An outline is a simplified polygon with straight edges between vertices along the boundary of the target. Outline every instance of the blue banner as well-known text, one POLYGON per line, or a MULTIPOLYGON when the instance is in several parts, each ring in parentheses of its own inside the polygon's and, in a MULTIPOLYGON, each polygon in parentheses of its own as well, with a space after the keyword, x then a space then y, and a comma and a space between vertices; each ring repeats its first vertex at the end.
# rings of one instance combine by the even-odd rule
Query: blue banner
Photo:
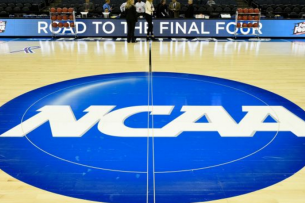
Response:
MULTIPOLYGON (((235 22, 233 19, 225 20, 219 19, 215 20, 193 19, 154 19, 154 32, 157 37, 234 37, 235 26, 235 22)), ((58 34, 67 33, 73 33, 77 32, 77 35, 81 37, 125 37, 127 34, 127 25, 125 19, 77 19, 76 25, 75 29, 69 28, 54 28, 53 32, 58 34)), ((41 37, 52 36, 52 27, 49 19, 0 19, 0 37, 41 37)), ((261 19, 259 29, 247 28, 238 29, 239 36, 246 36, 259 34, 262 37, 305 37, 305 24, 304 20, 299 19, 297 20, 262 20, 261 19)), ((136 26, 136 36, 143 37, 146 35, 146 30, 147 24, 144 19, 140 19, 136 26)))

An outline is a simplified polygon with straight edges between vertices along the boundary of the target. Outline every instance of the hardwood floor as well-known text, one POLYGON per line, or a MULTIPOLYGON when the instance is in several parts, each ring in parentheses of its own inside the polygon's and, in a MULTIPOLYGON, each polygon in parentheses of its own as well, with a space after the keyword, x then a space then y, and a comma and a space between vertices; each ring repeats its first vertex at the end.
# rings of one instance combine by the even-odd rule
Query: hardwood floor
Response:
MULTIPOLYGON (((256 86, 265 89, 282 96, 305 109, 305 42, 153 42, 152 47, 152 71, 187 73, 211 76, 233 80, 256 86)), ((0 106, 20 95, 37 88, 65 80, 94 75, 125 72, 147 72, 149 68, 149 42, 139 42, 135 44, 128 44, 124 42, 115 42, 111 41, 99 42, 71 41, 9 41, 0 44, 0 106), (35 49, 33 54, 27 54, 23 51, 12 53, 11 52, 38 45, 40 49, 35 49)), ((248 194, 231 198, 214 201, 212 203, 305 203, 305 168, 283 181, 267 188, 248 194)), ((15 179, 0 170, 0 203, 70 203, 83 203, 88 201, 67 197, 41 190, 15 179)))

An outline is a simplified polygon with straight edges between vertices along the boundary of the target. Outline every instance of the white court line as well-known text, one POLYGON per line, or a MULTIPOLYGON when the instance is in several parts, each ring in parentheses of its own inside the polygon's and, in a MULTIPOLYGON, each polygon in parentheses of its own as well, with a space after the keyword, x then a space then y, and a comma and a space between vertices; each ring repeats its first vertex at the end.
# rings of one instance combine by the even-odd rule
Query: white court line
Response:
MULTIPOLYGON (((155 182, 155 166, 154 141, 154 115, 151 115, 151 131, 148 125, 148 131, 151 132, 152 136, 152 166, 153 184, 153 202, 156 203, 155 182)), ((149 73, 149 87, 148 94, 151 94, 150 101, 149 99, 148 105, 151 106, 151 112, 153 112, 154 106, 153 98, 154 100, 153 93, 153 80, 152 61, 152 54, 151 56, 152 48, 152 41, 149 42, 149 47, 150 51, 149 52, 150 56, 149 73), (149 103, 151 100, 151 104, 149 103)), ((147 176, 149 176, 149 171, 147 171, 147 176)), ((148 195, 148 190, 147 193, 148 195)), ((149 153, 149 149, 148 152, 149 153)), ((148 155, 149 158, 149 154, 148 155)), ((148 202, 148 199, 147 200, 148 202)))
POLYGON ((287 42, 293 42, 285 39, 281 39, 282 41, 287 42))
MULTIPOLYGON (((156 202, 155 183, 155 151, 154 134, 154 115, 152 115, 152 158, 153 164, 152 162, 153 166, 153 189, 154 199, 154 203, 156 202)), ((154 100, 153 91, 153 72, 151 72, 151 98, 152 112, 153 110, 154 105, 153 98, 154 100)))
POLYGON ((150 129, 149 131, 150 116, 150 112, 149 110, 150 106, 149 102, 150 104, 150 93, 149 95, 150 87, 150 79, 149 70, 148 72, 148 89, 147 93, 148 98, 147 105, 148 108, 147 113, 147 184, 146 199, 146 203, 148 203, 149 199, 149 135, 150 129))
POLYGON ((0 43, 1 44, 9 43, 10 42, 15 41, 21 38, 14 38, 7 41, 1 41, 1 37, 0 40, 2 43, 0 43))

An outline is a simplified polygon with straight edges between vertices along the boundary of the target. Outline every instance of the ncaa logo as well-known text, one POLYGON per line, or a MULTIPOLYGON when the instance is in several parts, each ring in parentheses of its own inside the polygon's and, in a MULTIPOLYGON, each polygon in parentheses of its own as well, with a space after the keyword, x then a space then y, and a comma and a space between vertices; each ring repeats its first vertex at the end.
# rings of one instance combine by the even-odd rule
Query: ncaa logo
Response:
POLYGON ((305 166, 305 113, 302 109, 286 99, 268 91, 256 87, 233 81, 217 78, 195 75, 172 73, 153 73, 151 78, 145 73, 125 73, 88 77, 58 83, 37 89, 15 98, 0 108, 0 166, 5 172, 18 179, 36 187, 59 194, 89 200, 105 202, 146 202, 147 195, 155 194, 156 202, 200 202, 226 198, 240 195, 259 190, 277 183, 291 176, 305 166), (149 186, 154 180, 154 188, 149 186))

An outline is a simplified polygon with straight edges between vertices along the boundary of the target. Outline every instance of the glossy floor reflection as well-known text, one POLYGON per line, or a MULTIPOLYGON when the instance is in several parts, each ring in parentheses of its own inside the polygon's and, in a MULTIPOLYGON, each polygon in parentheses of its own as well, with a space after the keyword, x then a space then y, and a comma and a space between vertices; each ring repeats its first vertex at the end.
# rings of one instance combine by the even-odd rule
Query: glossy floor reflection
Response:
MULTIPOLYGON (((236 41, 218 41, 165 41, 153 42, 151 46, 153 72, 167 72, 203 75, 232 80, 252 85, 275 93, 289 100, 305 109, 304 79, 305 71, 303 67, 305 63, 305 42, 301 41, 286 42, 282 41, 271 42, 236 41)), ((135 44, 110 40, 102 41, 89 41, 81 40, 73 41, 59 40, 55 41, 45 40, 20 41, 16 40, 0 40, 1 75, 0 80, 0 102, 1 106, 16 97, 30 91, 50 84, 82 77, 113 73, 140 72, 148 73, 149 69, 149 42, 141 41, 135 44)), ((130 193, 131 199, 133 195, 137 195, 136 202, 169 202, 167 198, 172 197, 172 202, 195 202, 213 199, 209 197, 217 196, 225 199, 212 201, 216 203, 239 203, 243 202, 260 203, 302 203, 305 198, 305 171, 302 170, 285 180, 267 188, 235 197, 225 198, 234 194, 238 195, 252 190, 247 186, 248 182, 260 180, 262 184, 268 181, 275 181, 279 176, 265 179, 257 172, 256 180, 253 174, 249 176, 241 164, 239 179, 232 174, 229 178, 225 173, 217 170, 232 170, 223 168, 214 170, 206 175, 204 172, 176 173, 169 172, 184 169, 187 164, 190 169, 211 164, 217 164, 219 160, 208 154, 201 156, 202 150, 206 149, 214 143, 206 143, 204 148, 197 142, 182 142, 187 146, 192 146, 190 153, 179 143, 172 143, 172 146, 166 147, 170 142, 169 138, 164 142, 156 139, 155 149, 163 149, 155 154, 156 172, 155 177, 148 177, 149 182, 148 187, 149 199, 145 198, 147 190, 144 176, 136 176, 139 188, 135 194, 130 193), (194 154, 192 158, 184 154, 194 154), (204 193, 209 198, 201 198, 204 193), (239 187, 232 186, 239 182, 239 187), (163 171, 170 171, 164 175, 163 171), (203 163, 202 159, 209 160, 203 163), (181 182, 178 180, 190 180, 181 182), (180 158, 175 157, 178 153, 180 158)), ((46 203, 55 201, 62 202, 85 202, 87 201, 62 196, 35 188, 19 181, 2 172, 0 172, 0 200, 7 203, 20 202, 46 203)), ((200 85, 193 89, 188 89, 187 83, 179 93, 170 93, 169 87, 183 83, 183 81, 176 83, 175 79, 167 80, 168 84, 161 82, 162 78, 155 74, 154 85, 155 105, 170 105, 172 95, 181 95, 174 102, 176 106, 196 103, 196 98, 185 100, 189 92, 201 92, 200 85)), ((148 97, 145 93, 134 94, 137 90, 132 86, 124 91, 129 101, 142 96, 148 97)), ((214 102, 224 103, 222 94, 213 94, 214 89, 211 87, 209 95, 213 95, 214 102)), ((249 151, 263 146, 241 143, 238 148, 245 148, 249 151)), ((119 168, 138 168, 134 165, 114 163, 108 160, 110 164, 119 168)), ((155 125, 161 125, 171 122, 165 118, 158 120, 156 116, 155 125)), ((268 173, 275 173, 281 166, 271 164, 268 173)), ((131 187, 127 180, 133 180, 129 177, 123 175, 119 178, 126 179, 125 187, 131 187)), ((137 142, 126 144, 127 148, 133 149, 137 142)), ((113 194, 109 201, 115 201, 120 194, 113 194)), ((178 107, 174 108, 173 115, 180 116, 178 107)), ((285 177, 292 173, 287 171, 279 175, 285 177)), ((138 122, 144 119, 140 116, 133 119, 138 122)), ((271 139, 270 134, 261 139, 271 139)), ((98 191, 99 187, 94 187, 93 192, 98 191)), ((126 120, 131 126, 134 121, 126 120)), ((129 190, 121 193, 127 196, 129 190)), ((217 143, 224 149, 225 144, 217 143)), ((237 141, 229 145, 239 145, 237 141)), ((44 181, 42 177, 34 181, 44 181)), ((233 99, 241 101, 238 96, 233 99)), ((234 148, 227 147, 228 152, 234 148)), ((222 93, 230 95, 229 91, 222 93)), ((84 162, 92 163, 89 159, 84 162)), ((216 156, 220 152, 214 151, 216 156)), ((225 156, 223 161, 230 157, 225 156)), ((94 94, 88 94, 88 98, 94 94)), ((110 180, 112 175, 108 173, 110 180)))

